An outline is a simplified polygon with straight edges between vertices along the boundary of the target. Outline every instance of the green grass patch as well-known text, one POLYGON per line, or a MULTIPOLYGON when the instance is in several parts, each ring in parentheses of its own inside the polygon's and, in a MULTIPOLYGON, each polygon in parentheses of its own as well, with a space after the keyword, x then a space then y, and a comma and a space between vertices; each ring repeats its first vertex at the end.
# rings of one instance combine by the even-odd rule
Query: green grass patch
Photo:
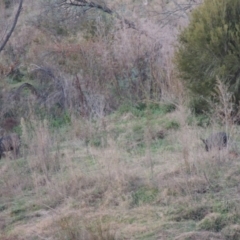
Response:
POLYGON ((97 147, 107 147, 107 132, 98 132, 96 133, 90 138, 88 143, 92 146, 97 147))
POLYGON ((141 188, 140 188, 134 192, 133 192, 131 196, 132 198, 131 206, 140 206, 140 205, 149 203, 153 202, 156 198, 158 194, 158 189, 143 187, 141 188))
POLYGON ((27 207, 24 201, 20 200, 22 201, 16 201, 14 205, 11 209, 11 210, 10 214, 12 218, 12 222, 15 222, 20 221, 26 218, 27 208, 27 207))
POLYGON ((192 114, 188 116, 187 121, 188 124, 193 126, 206 127, 210 125, 211 121, 210 117, 204 114, 200 114, 196 115, 192 114))
POLYGON ((178 130, 180 128, 180 124, 175 120, 171 120, 167 121, 164 125, 165 129, 170 130, 178 130))
POLYGON ((166 103, 150 103, 148 104, 144 103, 140 103, 134 106, 130 104, 124 104, 120 106, 117 112, 118 115, 122 115, 127 113, 131 113, 132 114, 136 117, 147 117, 150 115, 155 115, 153 116, 160 115, 164 115, 171 112, 175 111, 176 107, 174 104, 166 103))
POLYGON ((176 211, 178 211, 174 217, 172 219, 179 222, 179 221, 186 220, 191 220, 198 221, 202 219, 210 212, 211 212, 211 208, 207 206, 200 205, 198 206, 183 206, 179 209, 176 211))
POLYGON ((217 213, 210 213, 198 223, 197 227, 199 230, 203 230, 210 231, 219 232, 221 230, 229 223, 226 215, 221 214, 217 213))

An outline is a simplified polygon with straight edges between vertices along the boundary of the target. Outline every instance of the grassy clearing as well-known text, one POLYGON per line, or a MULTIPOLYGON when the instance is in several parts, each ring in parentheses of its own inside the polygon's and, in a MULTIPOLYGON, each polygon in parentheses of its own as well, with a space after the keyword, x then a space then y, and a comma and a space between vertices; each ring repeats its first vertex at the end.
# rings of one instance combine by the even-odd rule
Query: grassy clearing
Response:
MULTIPOLYGON (((20 123, 16 131, 21 134, 22 145, 21 150, 22 156, 15 161, 11 159, 11 154, 0 161, 0 240, 27 240, 54 239, 59 240, 160 239, 173 239, 177 240, 196 239, 239 239, 240 232, 239 185, 240 176, 239 153, 239 127, 231 124, 231 100, 227 91, 219 86, 221 97, 219 105, 211 108, 217 111, 212 118, 201 116, 195 117, 183 106, 186 100, 186 93, 175 72, 172 57, 177 30, 184 17, 179 17, 176 8, 178 4, 173 1, 117 1, 108 5, 124 17, 135 22, 140 28, 140 32, 117 25, 113 35, 110 26, 105 27, 106 22, 99 13, 97 20, 81 18, 81 28, 78 23, 59 25, 62 15, 52 9, 45 15, 48 5, 43 6, 26 0, 23 17, 1 60, 1 76, 5 79, 1 83, 3 105, 1 113, 15 113, 20 123), (212 131, 228 131, 230 138, 229 148, 221 151, 206 152, 200 138, 207 138, 212 131), (19 82, 32 84, 43 98, 38 99, 32 88, 25 88, 10 102, 7 92, 20 86, 19 82), (21 74, 8 77, 9 61, 15 63, 16 59, 20 64, 19 68, 21 74), (91 119, 73 117, 70 110, 87 116, 91 119), (66 109, 70 112, 63 112, 58 103, 66 109), (224 126, 219 126, 218 122, 224 122, 224 126)), ((5 126, 12 122, 6 120, 5 126)))
MULTIPOLYGON (((11 239, 18 235, 20 239, 40 239, 44 238, 61 239, 191 239, 197 238, 206 239, 239 239, 240 214, 238 192, 238 184, 240 177, 239 153, 233 146, 221 151, 206 152, 199 138, 206 134, 206 129, 187 124, 187 114, 180 108, 164 111, 160 109, 166 105, 159 105, 159 109, 142 109, 140 114, 135 115, 132 111, 119 112, 91 123, 83 120, 72 119, 72 125, 65 130, 57 133, 48 128, 50 124, 31 121, 31 131, 23 131, 30 126, 26 123, 22 122, 24 144, 22 148, 23 157, 14 161, 9 158, 2 159, 0 163, 1 178, 0 185, 0 215, 1 239, 11 239)), ((232 135, 232 140, 237 139, 237 135, 232 135)), ((215 130, 209 127, 208 132, 215 130)))

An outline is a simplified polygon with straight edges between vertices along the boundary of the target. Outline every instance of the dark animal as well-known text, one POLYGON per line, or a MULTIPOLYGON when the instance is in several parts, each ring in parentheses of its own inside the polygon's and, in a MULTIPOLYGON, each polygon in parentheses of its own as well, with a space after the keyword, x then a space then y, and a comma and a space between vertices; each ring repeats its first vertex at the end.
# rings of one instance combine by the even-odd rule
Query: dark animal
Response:
POLYGON ((210 151, 210 150, 215 148, 216 149, 220 150, 227 146, 228 141, 228 137, 226 133, 224 132, 219 132, 211 135, 206 139, 201 139, 205 145, 205 147, 206 151, 210 151))
POLYGON ((11 134, 7 136, 3 136, 5 137, 0 138, 0 158, 4 156, 5 154, 5 152, 9 152, 9 151, 13 152, 15 160, 19 155, 20 143, 20 139, 18 135, 14 133, 11 134))

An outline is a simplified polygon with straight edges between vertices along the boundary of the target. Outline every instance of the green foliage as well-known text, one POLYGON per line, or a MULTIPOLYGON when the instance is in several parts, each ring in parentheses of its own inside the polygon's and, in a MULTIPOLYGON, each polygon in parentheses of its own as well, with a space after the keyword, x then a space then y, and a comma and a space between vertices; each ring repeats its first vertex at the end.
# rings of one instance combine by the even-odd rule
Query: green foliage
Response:
POLYGON ((69 112, 63 110, 56 106, 54 106, 49 110, 42 108, 44 109, 42 109, 37 106, 36 106, 34 110, 36 111, 34 113, 37 118, 38 119, 42 121, 45 119, 49 122, 50 129, 51 128, 56 129, 60 129, 60 128, 65 126, 69 126, 71 122, 71 116, 69 112))
POLYGON ((119 114, 121 115, 125 113, 131 113, 135 116, 138 117, 142 117, 144 115, 144 111, 143 113, 142 109, 138 109, 138 108, 133 106, 129 103, 124 103, 126 104, 121 105, 118 110, 119 114))
POLYGON ((213 205, 213 209, 216 213, 217 212, 221 214, 226 214, 232 211, 232 209, 234 213, 235 209, 237 209, 237 204, 233 203, 233 202, 231 203, 227 201, 225 202, 226 201, 222 201, 220 202, 216 202, 214 206, 213 205))
MULTIPOLYGON (((231 226, 239 226, 236 224, 239 224, 239 214, 235 212, 236 213, 231 213, 229 212, 225 214, 213 213, 212 213, 207 216, 201 221, 199 223, 198 227, 201 229, 209 230, 218 231, 222 230, 225 226, 229 225, 229 228, 231 228, 231 226)), ((233 230, 239 233, 239 227, 233 230)), ((232 238, 227 238, 230 239, 232 238)))
POLYGON ((56 128, 57 128, 57 129, 70 124, 71 120, 71 118, 69 114, 65 112, 66 113, 63 113, 59 116, 50 116, 49 122, 51 127, 56 128))
POLYGON ((13 132, 17 133, 20 137, 22 134, 22 130, 21 125, 19 125, 13 128, 13 132))
POLYGON ((194 125, 192 126, 196 125, 200 127, 205 127, 210 126, 211 121, 210 117, 204 114, 198 114, 194 115, 195 114, 191 115, 187 118, 187 123, 190 125, 194 125))
POLYGON ((212 214, 208 214, 205 218, 200 221, 198 225, 198 229, 203 230, 219 232, 223 227, 227 224, 228 220, 226 216, 218 213, 210 213, 212 214))
POLYGON ((150 104, 143 103, 139 103, 136 108, 141 111, 147 111, 153 114, 166 114, 172 112, 176 109, 176 106, 174 104, 168 103, 160 103, 162 104, 156 103, 148 103, 150 104))
POLYGON ((165 127, 168 131, 169 130, 171 129, 175 130, 179 129, 180 125, 177 121, 173 120, 168 120, 170 121, 166 122, 165 127))
POLYGON ((194 114, 198 115, 202 115, 210 111, 209 100, 211 99, 207 98, 208 96, 199 95, 194 92, 191 93, 195 95, 192 95, 189 104, 190 109, 192 110, 194 114))
POLYGON ((119 107, 118 111, 120 114, 127 113, 131 112, 134 116, 139 117, 149 116, 149 114, 158 115, 163 115, 172 112, 176 109, 176 106, 174 104, 168 103, 151 103, 147 104, 142 102, 139 103, 135 106, 134 107, 131 103, 127 102, 119 107))
POLYGON ((15 84, 20 82, 24 81, 24 75, 23 71, 22 71, 18 69, 15 70, 9 74, 7 79, 9 83, 15 84))
POLYGON ((97 132, 90 138, 89 143, 91 146, 98 147, 103 147, 103 148, 107 146, 107 136, 106 132, 102 131, 103 132, 97 132))
POLYGON ((14 221, 19 221, 25 219, 26 217, 26 208, 25 203, 21 202, 16 202, 16 205, 12 208, 11 212, 11 216, 15 219, 12 221, 16 222, 14 221))
POLYGON ((176 106, 174 104, 170 103, 166 104, 164 104, 161 106, 162 112, 166 114, 167 113, 168 113, 172 112, 176 110, 176 106))
POLYGON ((231 88, 228 89, 234 94, 236 103, 240 100, 240 95, 238 94, 240 90, 240 0, 205 0, 203 4, 195 10, 193 11, 189 25, 180 33, 179 40, 179 46, 177 51, 175 60, 181 77, 184 81, 193 99, 192 106, 196 112, 202 112, 207 110, 207 99, 213 99, 213 94, 215 93, 216 79, 217 77, 231 88))
POLYGON ((153 202, 156 197, 158 193, 158 190, 156 189, 154 189, 143 187, 132 193, 132 205, 135 206, 139 206, 139 205, 153 202))

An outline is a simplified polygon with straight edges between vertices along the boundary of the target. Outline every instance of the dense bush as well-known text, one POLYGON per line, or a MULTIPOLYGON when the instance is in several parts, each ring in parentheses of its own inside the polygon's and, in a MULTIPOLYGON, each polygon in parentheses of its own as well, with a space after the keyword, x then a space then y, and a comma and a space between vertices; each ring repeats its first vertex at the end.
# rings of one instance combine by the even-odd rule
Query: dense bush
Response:
POLYGON ((240 90, 240 0, 205 0, 202 5, 193 11, 189 25, 184 29, 181 32, 179 36, 179 45, 176 54, 176 62, 181 77, 189 90, 192 97, 192 105, 196 111, 201 112, 206 110, 206 99, 212 99, 215 91, 217 77, 228 86, 230 91, 234 94, 236 103, 240 100, 239 90, 240 90))

